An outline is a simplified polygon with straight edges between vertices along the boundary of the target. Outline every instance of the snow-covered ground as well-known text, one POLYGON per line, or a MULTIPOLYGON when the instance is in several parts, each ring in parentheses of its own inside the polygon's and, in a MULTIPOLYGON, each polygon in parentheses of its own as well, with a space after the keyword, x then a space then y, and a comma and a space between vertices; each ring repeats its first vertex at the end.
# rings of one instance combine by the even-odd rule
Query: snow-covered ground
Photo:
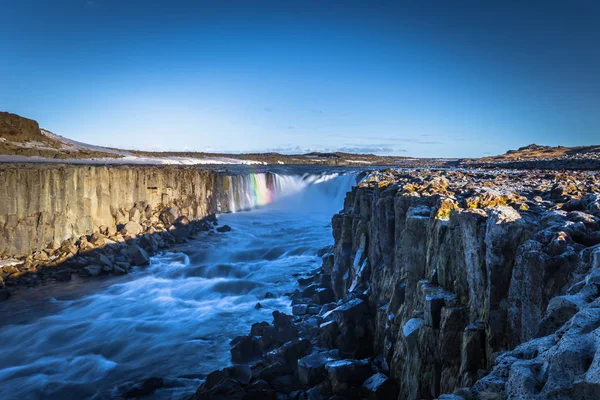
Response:
MULTIPOLYGON (((121 157, 108 157, 84 159, 76 159, 72 158, 62 159, 33 156, 7 155, 0 155, 0 162, 66 163, 73 164, 129 164, 152 165, 207 165, 234 164, 238 165, 265 164, 264 162, 252 160, 243 160, 226 157, 179 157, 175 156, 163 157, 158 156, 154 157, 142 156, 138 156, 131 152, 126 150, 112 149, 88 144, 65 138, 43 129, 41 129, 42 134, 50 139, 61 144, 61 150, 75 151, 84 150, 107 153, 116 155, 121 157)), ((57 150, 56 148, 48 147, 47 144, 39 142, 28 142, 20 145, 21 147, 38 148, 46 150, 57 150)), ((2 141, 7 141, 3 137, 2 141)))
POLYGON ((65 150, 89 150, 124 156, 131 155, 129 151, 108 148, 89 144, 80 142, 60 136, 49 131, 41 128, 41 133, 45 136, 52 140, 62 143, 62 148, 65 150))
POLYGON ((128 164, 151 165, 213 165, 228 164, 243 165, 266 164, 265 162, 250 160, 244 160, 222 157, 208 157, 204 158, 182 157, 150 157, 126 156, 119 158, 102 158, 80 159, 57 159, 34 156, 33 157, 13 155, 0 155, 0 162, 25 163, 58 163, 81 164, 128 164))

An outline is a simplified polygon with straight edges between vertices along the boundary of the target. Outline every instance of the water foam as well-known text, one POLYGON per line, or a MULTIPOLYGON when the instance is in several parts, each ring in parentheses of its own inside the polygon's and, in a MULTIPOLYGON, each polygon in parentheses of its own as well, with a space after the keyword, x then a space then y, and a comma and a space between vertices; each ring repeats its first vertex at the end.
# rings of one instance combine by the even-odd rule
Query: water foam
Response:
POLYGON ((15 304, 23 323, 10 323, 14 316, 0 307, 0 353, 3 361, 0 366, 0 399, 82 398, 102 399, 114 397, 133 384, 152 376, 163 376, 170 386, 159 391, 153 398, 180 398, 193 393, 199 383, 198 377, 230 363, 229 342, 235 336, 247 333, 252 323, 270 319, 273 310, 289 311, 289 299, 283 295, 295 288, 297 276, 319 266, 318 249, 331 243, 330 219, 333 212, 341 208, 344 195, 355 181, 354 175, 324 174, 286 175, 266 174, 240 180, 243 189, 235 197, 260 208, 250 212, 220 215, 220 223, 232 226, 232 232, 206 234, 152 258, 150 266, 123 277, 109 278, 104 285, 95 286, 92 280, 80 285, 78 294, 65 298, 59 284, 51 295, 55 301, 27 296, 27 292, 18 294, 5 303, 15 304), (275 299, 264 299, 265 292, 275 293, 275 299), (258 301, 263 308, 255 308, 258 301))

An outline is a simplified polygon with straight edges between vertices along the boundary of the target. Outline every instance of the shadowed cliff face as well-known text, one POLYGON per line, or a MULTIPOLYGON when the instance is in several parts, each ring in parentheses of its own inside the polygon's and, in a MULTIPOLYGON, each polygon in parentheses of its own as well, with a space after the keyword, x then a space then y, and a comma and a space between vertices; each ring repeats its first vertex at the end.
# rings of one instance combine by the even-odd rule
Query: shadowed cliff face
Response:
POLYGON ((600 315, 596 315, 600 253, 600 198, 597 179, 592 175, 564 176, 520 173, 515 175, 487 175, 453 172, 414 172, 402 174, 389 172, 369 176, 346 197, 344 210, 333 218, 335 249, 331 271, 333 288, 338 299, 368 289, 369 303, 375 314, 375 354, 381 354, 390 365, 390 375, 399 383, 400 399, 431 399, 464 387, 476 386, 449 398, 548 398, 562 392, 564 398, 577 398, 576 393, 598 393, 600 368, 598 346, 600 315), (585 332, 563 327, 574 323, 570 317, 583 319, 587 325, 585 332), (499 354, 529 340, 526 356, 516 350, 508 356, 499 354), (573 368, 577 371, 567 377, 556 374, 553 381, 549 378, 558 368, 573 368), (585 353, 590 362, 583 368, 580 359, 585 353), (519 383, 514 374, 524 374, 523 369, 528 373, 519 383), (565 329, 573 334, 568 340, 562 336, 565 329))

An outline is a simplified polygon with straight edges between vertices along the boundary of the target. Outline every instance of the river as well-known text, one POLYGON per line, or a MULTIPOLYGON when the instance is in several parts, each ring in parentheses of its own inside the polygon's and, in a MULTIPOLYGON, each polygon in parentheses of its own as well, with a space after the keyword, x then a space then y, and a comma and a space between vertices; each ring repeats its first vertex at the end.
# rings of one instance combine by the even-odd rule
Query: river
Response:
POLYGON ((158 390, 150 399, 182 398, 194 392, 205 375, 230 363, 229 341, 237 335, 247 334, 252 323, 272 320, 271 313, 275 310, 290 312, 290 300, 284 295, 294 290, 299 277, 320 266, 319 249, 332 244, 331 216, 342 208, 344 195, 356 181, 355 173, 312 172, 301 174, 275 174, 275 182, 268 183, 260 173, 245 175, 231 199, 238 209, 256 207, 252 210, 219 215, 219 225, 228 225, 233 229, 226 233, 201 233, 195 239, 152 257, 150 266, 137 269, 129 275, 88 280, 76 279, 68 283, 50 285, 20 292, 0 305, 0 399, 114 399, 126 389, 149 377, 164 377, 165 388, 158 390), (274 298, 264 299, 267 292, 274 293, 274 298))

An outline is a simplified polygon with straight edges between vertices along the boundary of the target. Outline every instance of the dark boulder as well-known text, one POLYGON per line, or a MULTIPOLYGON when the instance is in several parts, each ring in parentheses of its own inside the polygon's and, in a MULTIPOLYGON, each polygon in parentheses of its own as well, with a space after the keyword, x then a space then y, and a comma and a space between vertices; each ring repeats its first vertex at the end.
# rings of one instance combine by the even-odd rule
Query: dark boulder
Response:
POLYGON ((365 380, 373 374, 373 369, 368 359, 362 360, 356 360, 349 359, 345 360, 334 361, 329 363, 325 366, 332 384, 333 391, 337 394, 344 394, 349 388, 354 386, 358 387, 362 385, 365 380))
POLYGON ((129 262, 133 265, 141 266, 145 266, 149 264, 150 260, 148 255, 146 251, 137 245, 131 245, 127 247, 127 255, 129 262))
POLYGON ((298 378, 303 385, 310 387, 322 382, 327 376, 327 371, 325 367, 326 364, 332 360, 325 355, 327 354, 317 352, 302 358, 298 361, 298 378))
POLYGON ((163 379, 159 377, 153 377, 148 379, 147 379, 141 384, 132 388, 122 395, 123 398, 135 398, 147 396, 151 395, 157 390, 163 387, 163 379))
POLYGON ((333 290, 329 288, 319 288, 314 291, 314 292, 312 296, 312 300, 314 304, 323 305, 335 301, 335 296, 333 290))
POLYGON ((370 400, 377 400, 396 399, 398 391, 394 381, 382 373, 376 373, 369 378, 363 383, 362 388, 363 395, 370 400))
POLYGON ((233 347, 230 350, 233 362, 246 362, 260 357, 262 353, 261 350, 258 338, 250 336, 242 336, 234 339, 232 342, 233 347))
POLYGON ((267 357, 280 362, 284 365, 289 367, 295 369, 299 359, 309 353, 311 346, 310 341, 303 339, 298 340, 294 340, 286 343, 282 346, 268 353, 267 357))
POLYGON ((198 390, 191 398, 195 400, 240 400, 245 399, 246 393, 238 382, 231 378, 227 378, 210 388, 204 385, 200 386, 198 390))

